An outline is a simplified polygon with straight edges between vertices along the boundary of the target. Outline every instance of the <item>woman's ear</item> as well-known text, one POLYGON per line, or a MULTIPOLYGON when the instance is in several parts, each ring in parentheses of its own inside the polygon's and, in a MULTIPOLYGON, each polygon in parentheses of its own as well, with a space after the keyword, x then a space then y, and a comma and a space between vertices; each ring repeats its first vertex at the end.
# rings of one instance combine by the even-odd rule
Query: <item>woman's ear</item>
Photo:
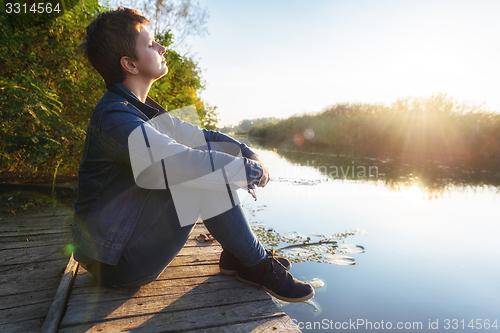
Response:
POLYGON ((138 70, 136 67, 134 62, 127 56, 123 56, 120 60, 121 65, 124 70, 131 74, 138 74, 138 70))

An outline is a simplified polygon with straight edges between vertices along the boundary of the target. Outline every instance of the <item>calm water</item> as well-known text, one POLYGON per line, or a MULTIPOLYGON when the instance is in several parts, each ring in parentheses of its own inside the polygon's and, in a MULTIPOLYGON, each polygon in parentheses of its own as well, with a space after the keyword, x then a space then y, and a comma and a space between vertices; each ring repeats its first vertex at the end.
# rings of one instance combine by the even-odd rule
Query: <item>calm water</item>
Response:
MULTIPOLYGON (((257 152, 269 168, 272 181, 263 189, 258 189, 258 201, 247 196, 243 202, 249 218, 256 230, 282 235, 281 240, 296 237, 310 237, 310 241, 345 232, 350 233, 346 238, 339 237, 337 242, 362 246, 364 253, 344 253, 355 260, 355 265, 340 265, 317 261, 306 246, 282 253, 303 262, 293 264, 292 271, 295 277, 308 281, 317 281, 318 287, 312 303, 279 304, 304 332, 333 330, 369 331, 391 331, 401 327, 401 331, 478 331, 479 323, 490 325, 488 331, 500 331, 500 235, 500 196, 497 184, 500 175, 493 170, 471 170, 464 166, 449 167, 432 160, 437 174, 420 173, 408 164, 399 165, 393 160, 370 159, 324 153, 284 152, 256 148, 257 152), (366 167, 366 174, 353 175, 348 166, 355 167, 355 173, 362 172, 361 165, 366 167), (372 169, 372 176, 368 176, 368 167, 376 165, 378 169, 372 169), (474 329, 468 327, 473 319, 474 329)), ((322 258, 332 259, 331 253, 322 258)), ((275 248, 286 244, 277 242, 275 248)))

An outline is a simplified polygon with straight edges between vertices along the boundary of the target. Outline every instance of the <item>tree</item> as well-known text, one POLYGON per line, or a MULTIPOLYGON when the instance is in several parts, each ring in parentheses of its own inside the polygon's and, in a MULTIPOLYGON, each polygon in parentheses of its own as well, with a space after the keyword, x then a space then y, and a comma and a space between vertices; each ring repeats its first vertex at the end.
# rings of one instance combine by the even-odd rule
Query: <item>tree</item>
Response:
POLYGON ((177 37, 172 48, 186 47, 185 41, 188 36, 198 36, 202 37, 208 33, 206 26, 209 16, 208 9, 200 6, 198 2, 194 2, 190 0, 169 0, 143 1, 134 0, 122 1, 116 1, 114 0, 109 3, 114 7, 121 5, 125 7, 136 8, 140 10, 151 22, 154 36, 160 36, 169 33, 177 37))
POLYGON ((97 99, 95 92, 103 88, 98 75, 86 66, 76 50, 88 23, 102 9, 95 0, 84 0, 63 15, 28 29, 20 29, 10 25, 9 19, 3 12, 0 18, 3 29, 0 33, 0 84, 2 93, 0 97, 0 139, 4 145, 0 158, 0 171, 14 171, 31 173, 52 171, 58 161, 63 160, 65 167, 76 171, 88 118, 97 99))

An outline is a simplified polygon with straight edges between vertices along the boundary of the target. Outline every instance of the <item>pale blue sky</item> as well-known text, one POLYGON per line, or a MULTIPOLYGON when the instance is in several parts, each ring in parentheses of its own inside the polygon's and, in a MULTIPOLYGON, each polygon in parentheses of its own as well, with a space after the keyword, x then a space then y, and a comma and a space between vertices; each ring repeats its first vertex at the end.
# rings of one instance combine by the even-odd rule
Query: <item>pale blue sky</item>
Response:
POLYGON ((290 1, 279 0, 257 1, 229 1, 201 0, 200 5, 209 9, 208 36, 189 40, 191 50, 203 71, 206 87, 201 96, 208 104, 218 106, 221 120, 218 125, 236 124, 243 119, 273 116, 286 117, 297 113, 321 111, 324 107, 340 102, 375 102, 390 103, 401 97, 414 96, 427 96, 438 92, 446 93, 461 101, 484 104, 487 109, 500 111, 500 1, 469 0, 465 1, 398 1, 394 0, 350 1, 290 1))

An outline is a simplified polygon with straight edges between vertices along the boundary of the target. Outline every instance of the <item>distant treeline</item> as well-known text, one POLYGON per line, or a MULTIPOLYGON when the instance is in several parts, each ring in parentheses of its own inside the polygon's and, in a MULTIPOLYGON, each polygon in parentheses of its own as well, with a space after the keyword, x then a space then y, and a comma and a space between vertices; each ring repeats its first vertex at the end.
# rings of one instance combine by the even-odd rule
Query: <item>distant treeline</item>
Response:
POLYGON ((235 133, 248 132, 251 128, 253 126, 265 124, 269 122, 274 121, 275 122, 279 120, 278 118, 272 117, 265 117, 267 118, 247 119, 240 121, 238 125, 233 125, 225 126, 221 128, 218 130, 224 133, 235 133))
POLYGON ((390 105, 358 103, 337 104, 326 108, 322 113, 293 116, 287 119, 255 126, 250 129, 249 135, 263 139, 267 142, 275 144, 318 145, 332 145, 338 148, 345 148, 356 153, 367 154, 381 152, 396 154, 406 153, 431 154, 463 157, 468 159, 489 157, 500 158, 500 114, 483 110, 477 107, 457 102, 443 94, 439 94, 430 97, 401 99, 390 105))

